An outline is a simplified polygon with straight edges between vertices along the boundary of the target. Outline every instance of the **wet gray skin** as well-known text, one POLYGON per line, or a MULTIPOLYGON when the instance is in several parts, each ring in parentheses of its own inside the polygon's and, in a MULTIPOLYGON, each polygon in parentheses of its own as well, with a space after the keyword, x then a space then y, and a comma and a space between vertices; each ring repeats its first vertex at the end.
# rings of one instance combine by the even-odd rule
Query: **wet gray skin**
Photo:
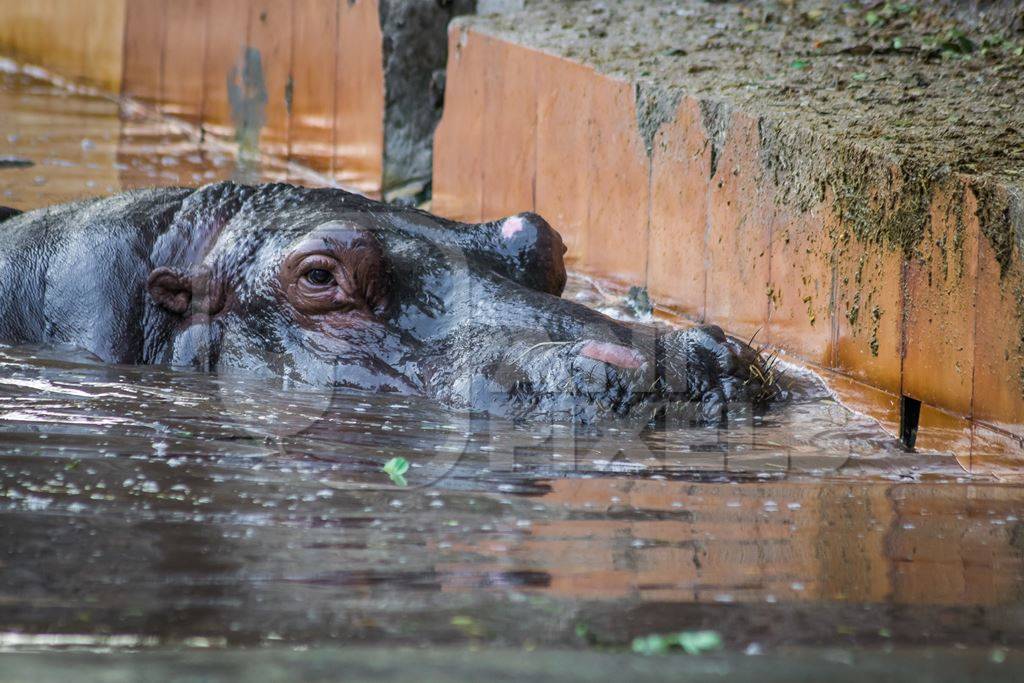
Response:
POLYGON ((0 282, 7 294, 0 303, 0 340, 16 343, 72 344, 108 362, 162 364, 278 376, 287 384, 425 395, 452 409, 478 411, 509 418, 536 418, 590 422, 614 416, 647 419, 670 412, 676 419, 721 423, 731 407, 762 403, 773 391, 757 380, 764 368, 754 350, 711 326, 682 331, 618 321, 560 297, 566 281, 561 237, 540 216, 527 213, 480 225, 458 224, 418 210, 387 205, 336 189, 311 189, 281 184, 250 186, 222 183, 198 189, 153 189, 9 216, 0 235, 0 282))

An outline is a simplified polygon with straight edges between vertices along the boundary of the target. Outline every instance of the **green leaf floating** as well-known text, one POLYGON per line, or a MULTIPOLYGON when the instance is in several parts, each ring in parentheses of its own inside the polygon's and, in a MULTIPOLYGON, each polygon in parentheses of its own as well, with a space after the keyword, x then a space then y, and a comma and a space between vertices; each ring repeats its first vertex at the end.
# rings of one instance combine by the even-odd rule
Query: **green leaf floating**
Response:
POLYGON ((399 486, 406 486, 407 482, 403 475, 408 472, 410 465, 408 461, 401 457, 396 457, 390 459, 382 468, 385 473, 388 474, 392 481, 399 486))
POLYGON ((686 631, 673 634, 655 634, 635 638, 632 643, 632 649, 634 653, 643 654, 663 654, 675 647, 681 648, 686 654, 698 655, 703 652, 720 648, 722 644, 721 636, 715 631, 705 630, 707 631, 686 631))

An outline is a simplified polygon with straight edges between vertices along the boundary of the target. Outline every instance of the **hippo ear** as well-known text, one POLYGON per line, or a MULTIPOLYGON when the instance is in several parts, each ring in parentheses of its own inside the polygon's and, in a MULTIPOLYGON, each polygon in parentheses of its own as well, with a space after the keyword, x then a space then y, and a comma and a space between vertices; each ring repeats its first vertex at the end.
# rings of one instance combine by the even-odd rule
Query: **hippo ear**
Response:
POLYGON ((163 267, 158 267, 152 271, 148 279, 147 286, 149 294, 157 304, 168 311, 182 316, 189 309, 192 298, 192 282, 190 277, 174 269, 163 267))

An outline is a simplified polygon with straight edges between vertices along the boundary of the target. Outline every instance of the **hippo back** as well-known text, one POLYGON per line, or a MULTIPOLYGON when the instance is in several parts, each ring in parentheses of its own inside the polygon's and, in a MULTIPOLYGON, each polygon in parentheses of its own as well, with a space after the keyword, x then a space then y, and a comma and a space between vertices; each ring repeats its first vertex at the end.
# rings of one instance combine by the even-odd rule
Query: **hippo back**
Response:
POLYGON ((145 282, 150 269, 150 254, 154 241, 167 228, 189 189, 153 189, 45 208, 9 216, 0 227, 0 284, 5 294, 0 300, 0 341, 11 343, 73 344, 111 362, 137 362, 143 341, 142 321, 145 304, 145 282))

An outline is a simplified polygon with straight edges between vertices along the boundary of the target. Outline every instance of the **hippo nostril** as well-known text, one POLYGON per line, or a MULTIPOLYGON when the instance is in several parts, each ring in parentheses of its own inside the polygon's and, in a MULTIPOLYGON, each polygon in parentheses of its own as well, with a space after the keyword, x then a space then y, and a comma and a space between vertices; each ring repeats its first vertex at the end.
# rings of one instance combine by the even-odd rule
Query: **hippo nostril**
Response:
POLYGON ((626 369, 635 369, 641 367, 644 362, 644 357, 637 351, 628 347, 613 343, 594 341, 587 341, 579 352, 582 356, 626 369))

